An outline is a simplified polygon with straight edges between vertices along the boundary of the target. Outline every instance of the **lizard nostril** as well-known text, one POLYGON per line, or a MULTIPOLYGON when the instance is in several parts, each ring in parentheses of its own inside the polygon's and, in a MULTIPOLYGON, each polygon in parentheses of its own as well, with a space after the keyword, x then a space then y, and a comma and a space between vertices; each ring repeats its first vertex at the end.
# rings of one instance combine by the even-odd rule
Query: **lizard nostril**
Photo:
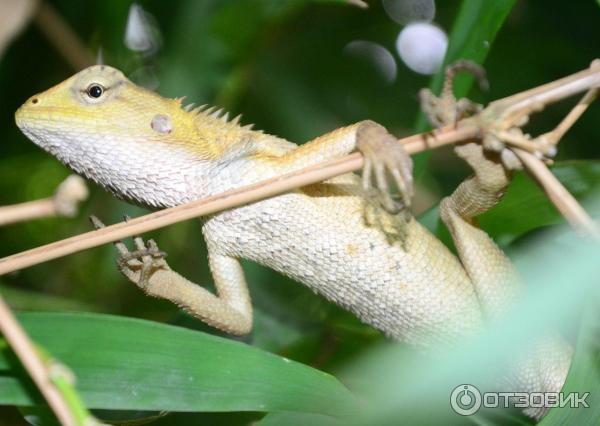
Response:
POLYGON ((39 101, 39 99, 37 98, 33 98, 31 101, 32 104, 37 104, 39 101))

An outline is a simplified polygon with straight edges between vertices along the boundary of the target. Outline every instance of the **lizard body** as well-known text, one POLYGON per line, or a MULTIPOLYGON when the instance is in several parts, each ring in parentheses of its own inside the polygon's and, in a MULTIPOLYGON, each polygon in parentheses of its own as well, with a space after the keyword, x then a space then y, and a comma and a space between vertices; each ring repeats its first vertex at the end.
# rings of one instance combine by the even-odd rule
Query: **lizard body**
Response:
MULTIPOLYGON (((167 99, 133 84, 120 72, 107 66, 94 66, 26 102, 16 114, 17 125, 34 142, 80 174, 90 178, 119 197, 152 208, 169 207, 315 164, 360 149, 366 158, 363 180, 351 173, 283 195, 204 218, 203 231, 209 253, 208 260, 218 292, 217 296, 171 270, 164 260, 150 262, 147 255, 123 263, 122 272, 149 295, 169 299, 209 324, 233 334, 247 334, 252 328, 252 307, 239 259, 245 258, 272 268, 304 284, 390 336, 425 349, 456 342, 481 330, 485 321, 503 313, 521 290, 510 262, 488 236, 473 224, 473 218, 497 204, 510 180, 510 174, 497 160, 485 155, 478 144, 461 145, 456 151, 474 168, 475 175, 461 184, 454 194, 441 202, 441 215, 455 241, 460 260, 413 218, 393 213, 410 204, 411 162, 399 144, 379 125, 369 120, 341 128, 300 146, 229 120, 220 113, 200 108, 188 112, 180 99, 167 99), (393 176, 402 196, 401 203, 384 197, 383 207, 374 201, 367 181, 373 176, 378 188, 387 189, 384 174, 393 176)), ((570 362, 571 348, 560 340, 545 355, 535 354, 520 364, 512 383, 522 391, 558 391, 563 384, 570 362)), ((147 248, 138 241, 138 250, 147 248)), ((122 246, 121 256, 128 256, 122 246)))

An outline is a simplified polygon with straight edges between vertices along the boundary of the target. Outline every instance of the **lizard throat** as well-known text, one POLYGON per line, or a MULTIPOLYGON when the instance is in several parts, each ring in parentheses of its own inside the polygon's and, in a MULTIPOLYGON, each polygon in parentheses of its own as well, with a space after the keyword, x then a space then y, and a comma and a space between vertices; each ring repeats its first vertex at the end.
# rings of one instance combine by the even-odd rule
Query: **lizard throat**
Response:
POLYGON ((129 138, 125 141, 115 136, 105 136, 92 133, 82 134, 78 133, 76 138, 73 134, 56 132, 49 129, 24 125, 20 128, 32 141, 77 173, 95 182, 119 198, 148 208, 161 208, 174 206, 207 196, 207 183, 212 172, 210 162, 195 158, 184 148, 154 141, 146 141, 129 138))

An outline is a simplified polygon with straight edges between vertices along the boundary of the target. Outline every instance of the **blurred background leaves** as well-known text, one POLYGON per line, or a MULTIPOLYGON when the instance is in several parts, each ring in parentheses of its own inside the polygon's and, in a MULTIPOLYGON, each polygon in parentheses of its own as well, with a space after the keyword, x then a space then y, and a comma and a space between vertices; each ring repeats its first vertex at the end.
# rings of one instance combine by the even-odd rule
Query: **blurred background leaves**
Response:
MULTIPOLYGON (((47 35, 48 22, 40 22, 35 1, 0 0, 3 19, 13 25, 0 25, 0 113, 0 197, 0 206, 46 197, 70 172, 27 140, 14 125, 13 113, 28 97, 59 82, 76 71, 73 64, 101 55, 105 63, 122 69, 129 77, 170 97, 186 96, 189 102, 214 104, 226 108, 234 115, 242 113, 244 122, 299 143, 341 126, 367 118, 379 121, 399 136, 411 134, 419 113, 417 92, 430 84, 429 77, 414 73, 401 62, 395 45, 402 26, 385 12, 393 1, 371 1, 369 10, 346 5, 343 1, 271 0, 185 0, 166 2, 151 0, 140 2, 157 41, 150 52, 129 50, 124 42, 131 2, 116 0, 76 2, 61 0, 47 2, 87 49, 78 56, 75 44, 51 42, 47 35), (385 62, 372 55, 374 47, 387 52, 385 62), (76 59, 67 59, 64 50, 75 52, 76 59)), ((486 2, 480 0, 435 3, 435 23, 448 32, 452 29, 450 55, 482 59, 487 54, 485 65, 491 85, 489 92, 470 91, 471 98, 485 102, 550 81, 588 66, 598 53, 600 7, 593 0, 566 3, 554 0, 532 2, 490 1, 499 10, 487 20, 469 21, 486 2), (477 44, 477 31, 499 33, 488 45, 477 44), (505 20, 497 14, 509 13, 505 20)), ((380 334, 298 284, 256 264, 244 263, 256 313, 255 331, 243 341, 337 375, 349 361, 385 340, 380 334)), ((1 290, 14 307, 23 309, 95 311, 168 322, 219 334, 185 315, 170 303, 148 298, 121 277, 114 266, 114 248, 105 246, 0 278, 1 290)), ((521 174, 499 207, 482 218, 482 225, 510 251, 524 246, 543 229, 563 222, 537 188, 521 174)), ((0 257, 92 229, 85 217, 94 213, 110 224, 121 220, 123 214, 138 215, 144 211, 116 200, 94 186, 91 197, 76 220, 50 219, 0 228, 0 257)), ((168 253, 171 266, 194 281, 211 286, 205 248, 197 221, 190 221, 151 234, 168 253)), ((447 148, 421 158, 416 202, 418 213, 433 207, 465 177, 468 170, 447 148)), ((560 144, 559 159, 597 159, 600 155, 599 107, 590 110, 560 144)), ((592 194, 600 181, 598 162, 559 164, 554 171, 578 197, 592 194)), ((573 103, 550 107, 534 119, 528 129, 535 133, 551 128, 573 103)), ((202 420, 181 413, 158 421, 168 425, 202 420)), ((200 418, 207 423, 234 422, 233 414, 200 418)), ((435 229, 435 208, 424 219, 435 229)), ((15 411, 0 410, 0 422, 15 411)), ((470 82, 465 78, 458 89, 466 91, 470 82)), ((239 415, 239 424, 248 423, 248 415, 239 415)), ((285 424, 266 418, 264 423, 285 424)))

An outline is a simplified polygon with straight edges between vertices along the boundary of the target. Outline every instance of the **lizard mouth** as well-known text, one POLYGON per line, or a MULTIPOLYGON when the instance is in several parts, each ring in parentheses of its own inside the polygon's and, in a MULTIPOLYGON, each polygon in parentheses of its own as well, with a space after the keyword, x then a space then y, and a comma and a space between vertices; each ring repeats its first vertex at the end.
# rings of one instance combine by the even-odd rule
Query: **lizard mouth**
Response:
POLYGON ((15 121, 17 126, 24 135, 36 145, 53 155, 61 157, 59 142, 69 138, 65 129, 78 129, 81 127, 78 118, 71 115, 64 109, 54 107, 37 105, 30 100, 20 107, 15 113, 15 121))
POLYGON ((17 126, 22 130, 29 128, 30 129, 40 128, 50 130, 59 128, 58 123, 75 125, 81 121, 79 117, 75 114, 71 114, 68 109, 57 107, 32 105, 30 100, 19 108, 15 113, 15 121, 17 126))
POLYGON ((21 130, 34 126, 38 123, 43 122, 48 122, 52 121, 53 111, 46 107, 39 107, 31 105, 31 101, 29 101, 22 105, 15 113, 15 120, 17 125, 21 130))
POLYGON ((24 129, 23 128, 26 123, 26 118, 27 112, 25 109, 25 105, 22 105, 15 113, 15 120, 17 125, 20 129, 24 129))

